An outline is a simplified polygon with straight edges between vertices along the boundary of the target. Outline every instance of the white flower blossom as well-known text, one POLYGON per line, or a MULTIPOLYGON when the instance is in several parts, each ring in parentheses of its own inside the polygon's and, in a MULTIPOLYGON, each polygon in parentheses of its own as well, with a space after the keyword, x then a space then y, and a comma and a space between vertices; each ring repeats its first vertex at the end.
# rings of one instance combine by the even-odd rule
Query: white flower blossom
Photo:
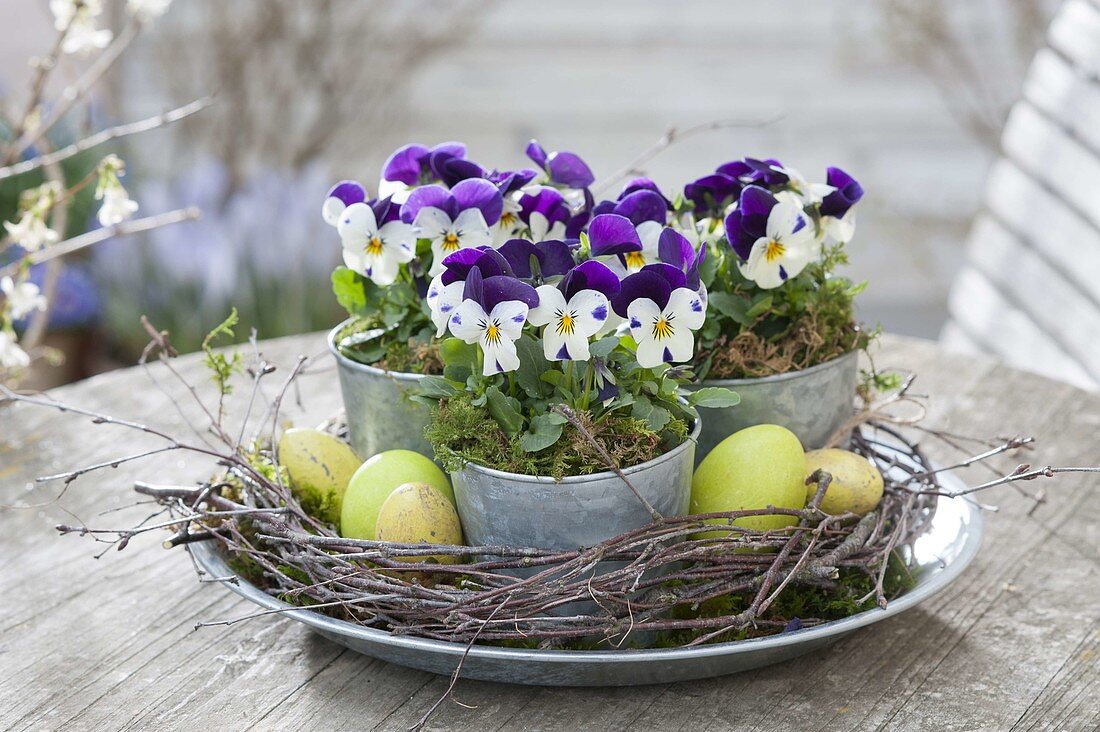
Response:
POLYGON ((477 301, 470 299, 463 301, 451 316, 450 327, 452 334, 469 344, 478 343, 483 351, 483 374, 487 376, 518 370, 520 363, 515 343, 520 336, 528 314, 528 305, 519 301, 505 301, 498 304, 488 314, 477 301))
POLYGON ((112 226, 128 219, 138 210, 138 203, 130 199, 125 187, 117 183, 105 187, 101 196, 103 203, 97 215, 99 223, 103 226, 112 226))
POLYGON ((128 0, 127 9, 130 14, 143 22, 150 22, 160 17, 165 14, 173 0, 128 0))
POLYGON ((694 340, 693 331, 703 326, 705 318, 705 307, 698 293, 688 288, 678 288, 672 292, 664 309, 650 298, 640 298, 630 303, 627 312, 631 334, 637 344, 637 357, 639 365, 645 368, 653 368, 665 363, 689 361, 694 355, 694 340))
POLYGON ((544 285, 537 288, 539 303, 528 315, 529 322, 536 326, 546 326, 543 333, 544 356, 551 361, 573 360, 586 361, 590 358, 589 339, 601 330, 608 318, 610 308, 606 296, 596 290, 582 290, 573 295, 567 302, 563 293, 556 286, 544 285))
POLYGON ((5 298, 5 304, 11 318, 17 320, 22 318, 34 311, 44 311, 47 306, 47 299, 42 295, 38 286, 30 282, 23 282, 16 284, 10 275, 0 278, 0 290, 5 298))
POLYGON ((65 54, 86 54, 92 51, 105 48, 114 37, 110 30, 96 28, 95 18, 102 13, 102 3, 98 0, 84 0, 80 3, 75 0, 51 0, 50 9, 54 17, 55 28, 60 31, 67 30, 61 49, 65 54))
POLYGON ((492 234, 480 209, 471 208, 461 211, 453 220, 445 211, 432 206, 426 206, 418 212, 413 225, 419 230, 420 237, 431 240, 431 247, 433 254, 433 263, 429 274, 434 277, 444 270, 442 262, 447 256, 460 249, 490 245, 492 241, 492 234))
POLYGON ((426 298, 432 321, 437 328, 436 337, 441 338, 446 331, 451 315, 456 307, 460 304, 463 298, 464 282, 459 281, 444 285, 442 281, 443 275, 442 273, 434 278, 429 285, 426 298))
POLYGON ((12 240, 27 252, 33 252, 58 242, 60 238, 58 233, 47 226, 41 216, 32 211, 28 211, 23 214, 18 223, 4 222, 4 226, 12 240))
POLYGON ((9 332, 4 330, 0 330, 0 368, 8 370, 15 370, 23 368, 29 365, 30 361, 29 355, 19 346, 14 335, 9 332))
POLYGON ((415 254, 415 232, 412 226, 397 220, 378 226, 374 211, 368 203, 359 202, 346 207, 336 227, 342 241, 344 262, 351 269, 369 278, 378 286, 388 286, 396 280, 400 264, 410 262, 415 254))
POLYGON ((781 194, 776 196, 777 202, 771 210, 766 223, 766 235, 757 239, 752 246, 747 260, 739 266, 741 273, 765 290, 778 287, 790 278, 798 275, 813 258, 816 239, 814 227, 808 220, 801 206, 793 196, 788 197, 781 194))

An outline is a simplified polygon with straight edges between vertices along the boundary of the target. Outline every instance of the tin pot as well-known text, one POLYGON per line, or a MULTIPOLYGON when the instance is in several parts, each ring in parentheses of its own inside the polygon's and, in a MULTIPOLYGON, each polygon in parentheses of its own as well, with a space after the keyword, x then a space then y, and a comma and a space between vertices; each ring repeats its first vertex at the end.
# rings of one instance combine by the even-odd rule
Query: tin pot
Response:
POLYGON ((430 418, 430 409, 409 399, 409 391, 417 387, 424 375, 388 371, 354 361, 341 354, 336 344, 337 334, 350 323, 350 318, 329 332, 328 346, 337 363, 339 379, 349 432, 351 446, 360 458, 367 459, 380 452, 392 449, 408 449, 434 459, 432 449, 423 434, 430 418))
MULTIPOLYGON (((549 476, 534 476, 505 472, 469 463, 461 470, 451 474, 458 509, 467 543, 471 545, 502 545, 568 550, 591 546, 652 521, 652 517, 619 475, 610 471, 563 478, 560 482, 549 476)), ((683 515, 689 508, 696 438, 701 434, 698 420, 689 440, 650 461, 622 470, 636 490, 662 515, 683 515)))
POLYGON ((740 379, 706 380, 687 388, 724 387, 739 393, 741 400, 737 406, 720 408, 699 408, 703 418, 703 427, 696 452, 696 462, 700 461, 723 439, 743 428, 760 424, 776 424, 786 427, 796 435, 806 450, 822 447, 830 437, 852 414, 858 375, 858 351, 852 351, 824 363, 806 369, 765 377, 740 379))

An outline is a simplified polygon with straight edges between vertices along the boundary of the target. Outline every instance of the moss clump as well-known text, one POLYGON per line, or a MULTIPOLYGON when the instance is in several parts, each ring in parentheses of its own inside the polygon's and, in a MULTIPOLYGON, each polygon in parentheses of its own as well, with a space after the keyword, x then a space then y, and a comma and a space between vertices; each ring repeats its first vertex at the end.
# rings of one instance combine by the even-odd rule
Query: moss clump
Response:
MULTIPOLYGON (((460 470, 467 461, 507 472, 529 475, 549 475, 559 480, 567 476, 591 474, 608 470, 606 463, 586 436, 571 424, 565 426, 562 437, 549 448, 533 453, 522 449, 519 438, 506 435, 485 408, 474 406, 469 395, 461 394, 440 402, 433 410, 433 417, 425 433, 438 459, 448 471, 460 470)), ((580 413, 580 418, 585 428, 620 467, 625 468, 651 460, 687 438, 687 424, 674 418, 664 430, 666 437, 651 430, 645 422, 628 416, 608 413, 595 420, 589 413, 580 413)))
POLYGON ((380 332, 376 336, 359 340, 354 337, 384 329, 384 324, 379 316, 356 318, 337 333, 335 340, 342 355, 356 362, 395 372, 429 375, 441 375, 444 369, 437 342, 429 336, 422 338, 418 336, 402 340, 390 332, 380 332), (351 343, 344 342, 351 338, 351 343))

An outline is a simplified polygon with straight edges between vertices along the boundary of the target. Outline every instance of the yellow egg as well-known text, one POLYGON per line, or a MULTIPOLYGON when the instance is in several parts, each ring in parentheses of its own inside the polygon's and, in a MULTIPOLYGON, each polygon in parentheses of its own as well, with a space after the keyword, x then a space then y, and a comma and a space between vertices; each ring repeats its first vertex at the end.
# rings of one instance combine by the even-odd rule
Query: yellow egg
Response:
MULTIPOLYGON (((452 503, 431 485, 423 483, 405 483, 394 490, 381 505, 375 526, 377 540, 399 543, 421 543, 455 545, 462 545, 462 530, 458 515, 452 503)), ((450 564, 456 561, 456 557, 443 555, 431 555, 420 557, 405 557, 403 561, 450 564)))
POLYGON ((331 435, 314 429, 294 428, 285 431, 280 439, 278 453, 279 464, 285 469, 289 477, 292 491, 300 501, 303 508, 313 516, 334 524, 339 524, 343 497, 350 479, 363 463, 347 444, 331 435))
POLYGON ((372 540, 376 538, 376 522, 382 505, 395 489, 406 483, 428 484, 453 506, 455 502, 453 490, 447 477, 431 459, 410 450, 394 449, 377 454, 364 462, 351 478, 344 496, 341 518, 341 537, 372 540))
MULTIPOLYGON (((819 469, 829 473, 833 478, 819 507, 826 513, 835 515, 849 512, 864 515, 873 510, 880 502, 884 493, 884 482, 882 474, 866 457, 846 450, 828 448, 806 452, 806 476, 819 469)), ((806 501, 811 500, 817 491, 817 484, 813 483, 807 486, 806 501)))
MULTIPOLYGON (((711 513, 774 507, 800 509, 804 506, 805 492, 802 482, 806 474, 803 448, 797 436, 782 426, 765 424, 745 428, 728 437, 716 446, 701 463, 694 474, 691 497, 691 513, 711 513)), ((785 515, 763 515, 736 519, 734 525, 760 531, 779 529, 797 523, 797 517, 785 515)))

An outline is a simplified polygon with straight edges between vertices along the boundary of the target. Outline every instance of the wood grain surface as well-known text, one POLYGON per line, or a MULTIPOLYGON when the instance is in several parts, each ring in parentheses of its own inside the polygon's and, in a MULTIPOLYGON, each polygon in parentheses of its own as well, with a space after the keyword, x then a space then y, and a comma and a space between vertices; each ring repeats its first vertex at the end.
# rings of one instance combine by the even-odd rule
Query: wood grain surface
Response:
MULTIPOLYGON (((290 620, 265 617, 230 626, 193 629, 197 622, 244 616, 252 607, 219 585, 199 584, 184 550, 162 550, 158 533, 138 537, 125 551, 92 558, 101 547, 88 538, 56 536, 55 523, 128 526, 144 515, 131 490, 133 479, 194 482, 215 467, 174 453, 84 476, 61 495, 61 483, 35 484, 37 477, 132 453, 156 443, 142 435, 68 414, 19 405, 0 409, 0 652, 0 729, 407 729, 441 696, 449 679, 378 662, 339 647, 290 620)), ((636 688, 548 689, 463 681, 431 720, 430 728, 452 730, 543 729, 736 730, 1095 730, 1100 724, 1100 502, 1096 477, 1072 475, 1025 487, 1047 489, 1048 501, 1028 516, 1030 503, 1011 485, 981 495, 982 502, 993 505, 981 554, 958 582, 919 608, 849 636, 825 651, 761 670, 711 680, 636 688)), ((1006 456, 998 466, 1010 470, 1016 463, 1100 465, 1100 397, 990 361, 948 354, 929 342, 887 336, 875 361, 918 371, 917 391, 931 395, 930 425, 978 436, 1034 435, 1039 443, 1034 454, 1006 456)), ((188 429, 169 398, 183 399, 182 388, 157 389, 142 370, 130 368, 57 390, 55 396, 74 404, 176 430, 188 429)), ((316 423, 340 407, 332 361, 323 358, 301 381, 300 402, 289 406, 286 417, 302 425, 316 423)), ((298 355, 322 352, 323 336, 315 334, 262 343, 267 359, 288 368, 298 355)), ((203 372, 194 356, 179 360, 181 372, 201 381, 203 372)), ((928 442, 933 457, 949 460, 951 451, 928 442)), ((988 473, 977 470, 966 476, 972 483, 987 479, 988 473)))

